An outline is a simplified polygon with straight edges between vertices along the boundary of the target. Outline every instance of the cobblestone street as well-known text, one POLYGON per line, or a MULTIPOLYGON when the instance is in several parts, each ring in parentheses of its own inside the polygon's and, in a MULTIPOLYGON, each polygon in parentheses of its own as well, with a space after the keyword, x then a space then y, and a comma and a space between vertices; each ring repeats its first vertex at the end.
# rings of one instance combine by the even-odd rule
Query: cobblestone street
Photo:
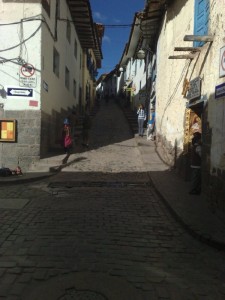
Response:
POLYGON ((225 300, 225 256, 224 252, 213 249, 190 236, 173 218, 151 185, 145 166, 142 162, 138 148, 121 109, 112 101, 107 104, 103 104, 93 119, 89 149, 75 150, 61 171, 49 179, 25 184, 0 187, 1 198, 0 219, 0 299, 15 300, 56 300, 84 299, 119 300, 225 300))

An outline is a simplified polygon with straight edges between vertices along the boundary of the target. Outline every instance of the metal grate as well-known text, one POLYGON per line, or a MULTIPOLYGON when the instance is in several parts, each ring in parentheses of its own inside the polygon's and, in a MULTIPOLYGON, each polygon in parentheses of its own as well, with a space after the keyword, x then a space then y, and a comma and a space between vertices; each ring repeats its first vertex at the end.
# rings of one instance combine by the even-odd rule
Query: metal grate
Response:
POLYGON ((76 181, 74 182, 53 182, 48 185, 49 188, 67 188, 86 187, 96 187, 120 188, 124 188, 128 187, 131 188, 142 187, 146 187, 151 185, 150 182, 121 182, 113 181, 115 182, 91 181, 76 181))

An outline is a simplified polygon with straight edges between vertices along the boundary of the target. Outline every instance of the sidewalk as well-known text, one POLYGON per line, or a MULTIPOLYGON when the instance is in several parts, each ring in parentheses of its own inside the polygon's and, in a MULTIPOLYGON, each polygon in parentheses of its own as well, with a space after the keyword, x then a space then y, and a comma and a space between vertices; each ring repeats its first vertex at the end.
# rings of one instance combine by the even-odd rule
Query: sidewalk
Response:
POLYGON ((143 162, 148 170, 149 177, 154 187, 157 194, 158 194, 172 214, 189 232, 193 236, 213 247, 225 251, 225 225, 224 216, 222 214, 212 212, 207 201, 207 196, 203 194, 199 196, 193 195, 189 195, 189 191, 190 183, 186 181, 177 174, 175 170, 171 170, 159 157, 156 150, 155 142, 151 141, 147 141, 146 136, 141 138, 135 134, 135 139, 140 152, 141 153, 143 162))
POLYGON ((225 219, 223 213, 214 212, 210 209, 207 197, 203 192, 201 195, 189 195, 190 183, 186 181, 177 174, 175 170, 173 170, 162 161, 157 153, 156 145, 154 141, 148 141, 145 134, 145 136, 140 138, 137 132, 137 116, 128 109, 124 109, 124 113, 130 125, 130 127, 133 133, 144 164, 147 170, 148 170, 149 178, 156 192, 160 197, 171 213, 176 219, 191 235, 200 240, 217 249, 225 251, 225 219))

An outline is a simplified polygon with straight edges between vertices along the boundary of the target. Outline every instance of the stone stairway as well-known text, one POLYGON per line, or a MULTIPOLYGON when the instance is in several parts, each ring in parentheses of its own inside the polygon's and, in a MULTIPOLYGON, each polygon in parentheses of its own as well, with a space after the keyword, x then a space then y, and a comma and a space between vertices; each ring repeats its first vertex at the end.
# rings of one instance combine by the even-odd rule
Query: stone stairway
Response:
POLYGON ((129 108, 125 108, 125 107, 121 109, 123 110, 125 117, 126 117, 128 122, 130 126, 130 128, 132 132, 135 136, 136 133, 137 135, 138 129, 137 114, 129 108))

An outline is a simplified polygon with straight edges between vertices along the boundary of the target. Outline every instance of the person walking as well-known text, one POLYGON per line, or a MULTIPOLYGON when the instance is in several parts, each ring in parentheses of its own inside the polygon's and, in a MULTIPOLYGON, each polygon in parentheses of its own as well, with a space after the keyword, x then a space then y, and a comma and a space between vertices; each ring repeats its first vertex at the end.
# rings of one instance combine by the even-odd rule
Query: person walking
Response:
POLYGON ((199 132, 195 132, 193 135, 192 141, 191 158, 191 167, 192 171, 191 176, 191 189, 189 193, 189 194, 194 195, 199 195, 201 192, 201 154, 202 150, 201 141, 201 133, 199 132))
POLYGON ((138 110, 137 109, 138 121, 138 132, 139 136, 143 137, 144 131, 144 123, 146 119, 146 113, 143 105, 141 104, 140 103, 138 110))
POLYGON ((70 153, 72 146, 72 141, 71 126, 68 118, 65 118, 63 123, 62 136, 62 145, 66 154, 70 154, 70 153))

